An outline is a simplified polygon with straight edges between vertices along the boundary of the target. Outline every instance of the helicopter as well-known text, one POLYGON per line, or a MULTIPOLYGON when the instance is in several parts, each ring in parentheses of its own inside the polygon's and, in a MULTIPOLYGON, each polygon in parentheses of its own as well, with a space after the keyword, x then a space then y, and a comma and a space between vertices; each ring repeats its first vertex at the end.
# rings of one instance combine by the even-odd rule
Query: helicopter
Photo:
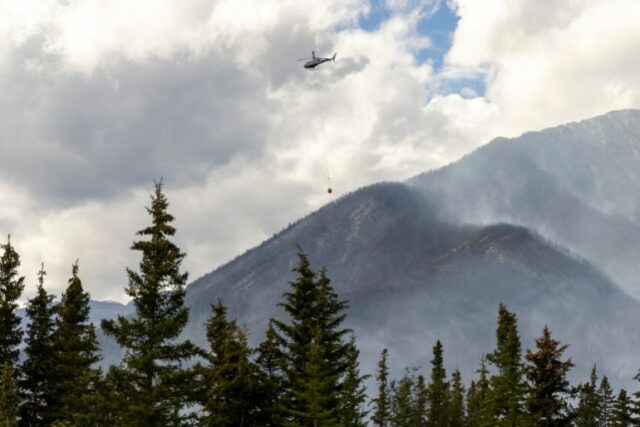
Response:
POLYGON ((334 61, 335 63, 336 54, 338 53, 334 53, 334 55, 330 58, 328 58, 316 57, 314 51, 312 51, 312 57, 310 58, 304 58, 298 59, 298 61, 307 60, 309 60, 304 64, 304 68, 311 69, 313 69, 321 64, 322 64, 329 61, 334 61))

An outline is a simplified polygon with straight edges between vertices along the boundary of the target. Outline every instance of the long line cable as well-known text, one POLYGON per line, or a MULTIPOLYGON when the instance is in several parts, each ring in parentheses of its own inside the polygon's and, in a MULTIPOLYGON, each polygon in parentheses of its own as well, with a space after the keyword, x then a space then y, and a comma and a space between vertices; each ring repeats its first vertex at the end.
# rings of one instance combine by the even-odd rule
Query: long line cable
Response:
POLYGON ((327 142, 325 125, 324 114, 320 94, 320 89, 321 85, 319 84, 317 74, 318 70, 314 69, 313 72, 315 76, 316 96, 318 108, 319 118, 320 131, 322 150, 322 155, 324 166, 324 170, 326 178, 327 186, 327 191, 330 195, 333 191, 331 183, 331 179, 328 156, 327 151, 327 142))

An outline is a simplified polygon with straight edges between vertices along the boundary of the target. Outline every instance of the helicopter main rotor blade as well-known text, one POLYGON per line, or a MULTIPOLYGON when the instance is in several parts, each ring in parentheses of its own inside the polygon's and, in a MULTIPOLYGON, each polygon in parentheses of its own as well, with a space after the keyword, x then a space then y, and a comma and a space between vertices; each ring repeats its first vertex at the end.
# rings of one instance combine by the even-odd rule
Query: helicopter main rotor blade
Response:
POLYGON ((314 58, 300 58, 302 59, 297 59, 297 61, 299 61, 312 59, 314 58))

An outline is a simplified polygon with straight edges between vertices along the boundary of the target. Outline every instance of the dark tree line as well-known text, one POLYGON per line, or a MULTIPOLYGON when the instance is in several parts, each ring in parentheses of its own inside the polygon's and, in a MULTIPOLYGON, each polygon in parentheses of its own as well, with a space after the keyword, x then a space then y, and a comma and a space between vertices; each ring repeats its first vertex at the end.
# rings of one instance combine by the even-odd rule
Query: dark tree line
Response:
POLYGON ((38 273, 36 295, 27 303, 28 326, 22 331, 17 310, 25 279, 18 274, 20 258, 8 238, 0 258, 0 427, 31 426, 251 426, 356 427, 370 425, 385 427, 578 426, 640 426, 640 394, 629 395, 624 389, 615 394, 606 377, 599 378, 595 365, 587 382, 572 387, 566 376, 574 364, 563 356, 567 347, 554 339, 546 326, 532 348, 522 352, 515 314, 502 305, 499 309, 495 350, 481 358, 476 378, 466 383, 458 370, 448 375, 444 361, 444 348, 440 341, 435 342, 428 378, 411 369, 400 379, 392 379, 388 367, 389 352, 384 348, 375 377, 375 396, 367 396, 364 383, 368 376, 360 371, 358 346, 353 332, 344 326, 348 304, 336 294, 324 269, 314 271, 306 255, 299 249, 294 279, 280 304, 287 320, 270 319, 263 343, 251 349, 244 329, 231 317, 222 301, 216 301, 206 325, 206 349, 180 338, 189 318, 184 296, 188 277, 180 266, 185 255, 171 240, 175 233, 161 181, 155 187, 148 210, 152 224, 138 232, 131 249, 142 254, 138 270, 128 269, 127 293, 135 305, 135 315, 103 321, 100 327, 125 350, 123 361, 106 372, 97 367, 99 352, 95 328, 89 320, 89 294, 83 290, 78 263, 73 263, 67 287, 58 302, 46 290, 44 265, 38 273))

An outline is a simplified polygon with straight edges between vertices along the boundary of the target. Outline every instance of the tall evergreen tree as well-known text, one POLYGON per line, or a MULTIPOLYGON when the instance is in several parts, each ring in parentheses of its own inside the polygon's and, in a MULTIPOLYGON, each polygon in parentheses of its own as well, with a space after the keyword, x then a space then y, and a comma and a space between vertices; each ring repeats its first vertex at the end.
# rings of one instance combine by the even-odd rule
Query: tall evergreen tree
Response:
POLYGON ((283 425, 283 409, 281 399, 285 384, 284 369, 285 365, 284 356, 279 344, 274 328, 272 319, 270 319, 265 339, 258 348, 256 362, 259 367, 260 394, 259 415, 258 413, 259 424, 266 427, 274 427, 283 425))
POLYGON ((151 217, 152 224, 136 233, 149 239, 134 242, 132 249, 141 252, 140 272, 127 269, 129 282, 126 292, 133 300, 135 308, 135 317, 118 316, 117 320, 104 320, 101 327, 126 350, 123 367, 112 373, 126 387, 120 391, 121 406, 126 411, 122 415, 122 423, 131 426, 170 426, 180 424, 186 416, 184 410, 190 404, 191 394, 190 373, 181 366, 195 354, 195 347, 190 341, 177 341, 188 320, 188 309, 185 304, 185 290, 188 274, 180 271, 181 263, 185 255, 169 238, 177 231, 171 224, 175 218, 167 211, 169 204, 163 192, 163 183, 155 183, 154 193, 151 198, 151 205, 147 210, 151 217))
POLYGON ((340 427, 362 427, 366 426, 365 419, 367 412, 365 409, 366 397, 366 390, 363 383, 369 376, 360 374, 358 358, 359 358, 359 351, 356 345, 355 337, 352 333, 349 343, 349 350, 347 354, 347 367, 344 376, 338 402, 338 419, 340 427))
POLYGON ((477 372, 479 375, 479 380, 471 382, 467 395, 467 425, 471 427, 485 427, 493 425, 493 419, 491 407, 491 392, 489 378, 489 372, 486 365, 486 358, 483 356, 480 363, 480 367, 477 372))
POLYGON ((457 369, 452 375, 451 399, 449 403, 448 412, 448 419, 449 417, 448 426, 451 427, 465 427, 465 412, 464 401, 465 391, 460 372, 457 369))
POLYGON ((611 423, 611 420, 615 398, 612 390, 609 384, 608 378, 604 376, 601 381, 600 385, 598 389, 598 396, 600 404, 600 408, 598 420, 598 425, 605 427, 609 427, 611 423))
POLYGON ((377 397, 372 400, 374 411, 372 418, 374 425, 380 427, 388 427, 390 422, 390 388, 388 376, 389 376, 389 372, 387 364, 388 350, 385 348, 382 352, 380 360, 378 364, 378 370, 376 378, 378 389, 377 397))
POLYGON ((429 385, 427 389, 428 408, 428 426, 438 427, 439 426, 447 425, 448 421, 448 409, 450 397, 449 383, 446 380, 446 372, 443 363, 443 348, 440 340, 438 340, 433 348, 433 358, 431 362, 432 367, 429 385))
POLYGON ((534 424, 538 426, 566 426, 571 424, 571 413, 567 399, 570 398, 571 388, 566 376, 573 365, 570 359, 562 361, 562 356, 568 345, 561 346, 559 342, 552 339, 550 330, 545 326, 540 337, 535 340, 537 351, 528 350, 525 357, 528 363, 525 369, 530 384, 527 401, 527 407, 534 424))
POLYGON ((304 425, 311 419, 303 412, 310 409, 309 402, 304 400, 310 396, 309 387, 317 387, 321 384, 305 384, 305 381, 317 381, 318 377, 331 382, 323 399, 324 408, 318 412, 314 409, 314 413, 330 413, 333 421, 337 420, 338 401, 342 387, 341 380, 347 371, 349 346, 344 337, 350 331, 341 327, 345 317, 346 302, 340 301, 323 269, 319 275, 312 271, 307 256, 300 251, 298 255, 300 264, 292 270, 298 274, 298 278, 290 283, 292 289, 283 295, 285 300, 281 305, 289 317, 289 322, 274 320, 275 331, 284 356, 285 367, 286 393, 283 406, 289 414, 290 423, 304 425), (313 378, 305 376, 313 374, 313 378))
POLYGON ((414 398, 415 403, 416 421, 416 427, 423 427, 427 426, 428 422, 428 389, 424 377, 421 375, 419 375, 415 383, 414 398))
POLYGON ((19 400, 17 387, 9 361, 5 361, 4 364, 0 370, 0 427, 13 427, 17 425, 17 420, 19 400))
POLYGON ((600 427, 598 423, 600 414, 600 397, 598 393, 598 379, 596 365, 592 369, 589 382, 582 384, 578 387, 578 395, 579 401, 575 416, 575 424, 579 427, 600 427))
POLYGON ((204 416, 201 420, 202 426, 237 427, 257 425, 258 399, 258 367, 250 360, 251 352, 248 346, 245 333, 237 326, 235 321, 228 321, 226 315, 226 309, 220 301, 213 308, 213 314, 207 323, 207 335, 209 343, 209 351, 206 355, 210 365, 204 369, 204 384, 202 405, 204 416))
POLYGON ((486 357, 494 365, 498 372, 491 379, 493 415, 497 426, 516 426, 521 427, 528 424, 527 415, 525 409, 525 399, 526 385, 524 381, 524 371, 521 359, 521 345, 517 327, 517 319, 515 314, 508 311, 504 305, 500 303, 498 318, 498 324, 496 333, 497 345, 495 351, 486 357))
POLYGON ((54 358, 56 363, 54 391, 54 401, 51 409, 54 419, 71 424, 79 424, 78 417, 82 417, 86 410, 86 400, 91 394, 92 365, 99 360, 98 351, 99 349, 93 324, 89 321, 89 294, 85 292, 78 274, 78 262, 72 266, 72 275, 68 282, 68 286, 62 296, 61 301, 56 307, 57 316, 55 322, 55 329, 53 334, 54 358))
POLYGON ((18 300, 21 295, 24 288, 24 277, 19 276, 17 269, 20 265, 20 257, 11 244, 10 235, 6 244, 0 246, 4 251, 0 259, 0 366, 7 362, 12 370, 13 379, 16 377, 16 366, 20 352, 18 348, 22 340, 22 331, 20 327, 21 320, 17 313, 18 304, 18 300))
POLYGON ((300 426, 319 427, 338 427, 338 418, 332 402, 332 395, 336 379, 328 373, 325 367, 325 355, 320 338, 320 332, 317 331, 309 349, 309 353, 301 376, 293 379, 293 394, 298 404, 297 408, 289 411, 294 417, 286 422, 285 426, 296 427, 300 426))
POLYGON ((621 389, 613 405, 610 426, 613 427, 629 427, 637 425, 632 414, 632 403, 630 398, 627 394, 626 390, 621 389))
POLYGON ((392 382, 391 389, 392 391, 390 424, 395 427, 414 427, 418 424, 416 407, 413 394, 414 384, 414 378, 407 373, 397 382, 392 382))
POLYGON ((26 358, 21 369, 20 387, 22 404, 20 408, 20 426, 35 427, 51 424, 53 420, 51 412, 54 399, 54 391, 56 366, 53 340, 54 318, 53 295, 49 295, 44 288, 44 277, 46 273, 43 265, 38 274, 38 285, 35 297, 29 300, 26 310, 29 321, 27 332, 25 354, 26 358))

